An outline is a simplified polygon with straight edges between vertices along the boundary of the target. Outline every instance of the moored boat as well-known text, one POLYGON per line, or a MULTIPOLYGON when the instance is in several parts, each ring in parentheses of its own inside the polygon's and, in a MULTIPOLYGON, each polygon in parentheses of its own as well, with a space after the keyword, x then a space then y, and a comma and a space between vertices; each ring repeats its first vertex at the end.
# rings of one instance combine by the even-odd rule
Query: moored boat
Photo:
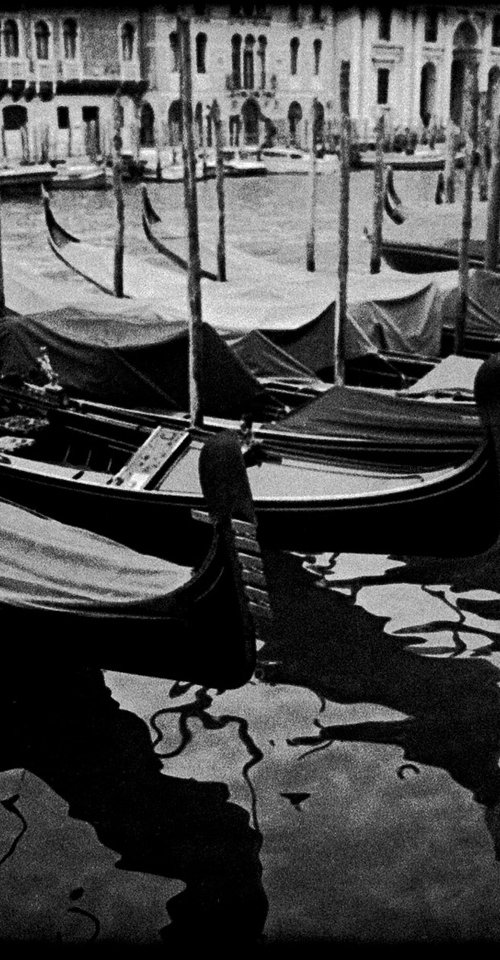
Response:
POLYGON ((50 190, 75 190, 79 191, 92 190, 102 190, 111 189, 111 183, 107 175, 105 167, 97 164, 78 164, 67 163, 56 166, 56 174, 50 182, 50 190))
MULTIPOLYGON (((269 548, 307 551, 338 550, 454 556, 480 553, 495 540, 500 524, 500 502, 497 465, 489 443, 481 437, 474 449, 431 468, 424 456, 421 462, 366 460, 336 456, 325 461, 312 455, 297 456, 268 449, 264 438, 253 443, 243 436, 242 443, 247 447, 248 473, 262 544, 269 548)), ((133 536, 135 548, 161 553, 165 523, 172 534, 172 547, 181 555, 196 542, 199 533, 193 525, 192 510, 203 509, 204 501, 198 475, 198 461, 207 433, 184 426, 147 428, 133 421, 118 421, 65 408, 49 409, 41 416, 39 402, 16 396, 3 406, 5 415, 0 422, 7 440, 17 417, 30 417, 20 445, 4 441, 0 462, 0 488, 5 496, 66 521, 82 518, 107 536, 133 536)))
MULTIPOLYGON (((260 153, 270 175, 294 175, 298 174, 305 175, 309 173, 311 168, 311 162, 310 153, 297 148, 276 145, 272 147, 262 147, 260 153)), ((319 174, 333 174, 338 168, 338 158, 333 154, 326 154, 316 158, 315 170, 319 174)))
MULTIPOLYGON (((0 524, 2 547, 0 554, 0 609, 5 632, 23 636, 23 650, 33 662, 91 665, 133 673, 178 679, 221 689, 239 686, 251 678, 255 663, 256 635, 270 617, 270 606, 258 542, 248 481, 239 446, 230 434, 211 439, 199 456, 200 481, 208 511, 194 521, 208 529, 207 549, 194 569, 145 554, 81 528, 67 525, 0 499, 0 524)), ((167 524, 163 530, 165 553, 173 534, 167 524)), ((4 653, 11 663, 17 656, 12 646, 4 653)))

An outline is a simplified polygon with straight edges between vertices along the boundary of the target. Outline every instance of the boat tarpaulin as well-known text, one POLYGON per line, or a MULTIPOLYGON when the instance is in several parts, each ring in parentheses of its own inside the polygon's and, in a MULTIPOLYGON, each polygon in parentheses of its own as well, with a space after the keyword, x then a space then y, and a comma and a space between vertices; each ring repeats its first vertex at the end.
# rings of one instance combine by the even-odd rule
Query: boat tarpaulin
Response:
POLYGON ((340 385, 331 387, 330 390, 279 421, 279 431, 285 431, 363 438, 373 440, 401 442, 401 438, 405 436, 439 444, 456 438, 476 440, 479 435, 480 427, 475 405, 471 404, 470 412, 456 409, 452 404, 440 404, 421 401, 395 393, 340 385))
MULTIPOLYGON (((494 337, 500 337, 500 273, 481 269, 470 271, 468 282, 468 298, 465 325, 465 334, 472 335, 494 337)), ((445 326, 454 328, 460 311, 460 292, 458 286, 447 294, 443 307, 443 321, 445 326)))
POLYGON ((474 383, 476 375, 483 361, 479 358, 465 357, 457 355, 452 355, 443 359, 430 371, 409 387, 400 392, 400 395, 413 395, 437 393, 441 391, 451 392, 455 391, 460 394, 474 395, 474 383))
POLYGON ((116 614, 136 611, 158 616, 166 609, 170 592, 188 582, 192 575, 191 569, 158 558, 139 553, 97 534, 50 519, 5 501, 0 501, 0 603, 23 607, 38 608, 55 611, 116 614))
POLYGON ((253 331, 232 343, 232 349, 244 364, 261 381, 278 381, 299 387, 312 388, 320 390, 327 388, 323 380, 318 379, 314 372, 294 356, 274 343, 266 336, 259 331, 253 331))
MULTIPOLYGON (((67 307, 35 315, 5 320, 0 327, 0 371, 2 375, 15 374, 25 377, 34 374, 42 346, 47 349, 50 362, 62 385, 83 397, 108 403, 164 409, 189 409, 188 354, 189 347, 188 326, 184 319, 173 320, 168 324, 152 310, 132 310, 130 306, 124 312, 85 310, 79 307, 67 307)), ((203 371, 201 389, 201 402, 206 415, 223 416, 262 411, 272 401, 265 389, 210 326, 203 323, 203 371)))
POLYGON ((376 298, 352 301, 348 304, 345 340, 346 358, 353 358, 382 351, 425 356, 439 356, 442 332, 442 309, 446 291, 437 283, 426 281, 408 292, 395 293, 388 290, 384 296, 383 284, 379 287, 376 298))

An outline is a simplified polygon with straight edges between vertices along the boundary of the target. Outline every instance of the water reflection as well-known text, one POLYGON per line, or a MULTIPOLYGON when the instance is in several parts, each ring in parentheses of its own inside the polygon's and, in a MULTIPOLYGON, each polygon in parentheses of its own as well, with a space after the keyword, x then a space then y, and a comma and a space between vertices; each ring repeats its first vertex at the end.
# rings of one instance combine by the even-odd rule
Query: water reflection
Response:
MULTIPOLYGON (((347 595, 320 588, 305 571, 299 557, 284 557, 279 574, 281 589, 274 593, 279 630, 276 640, 263 649, 260 676, 264 682, 299 685, 315 692, 322 700, 343 703, 361 702, 381 705, 408 715, 405 720, 360 722, 353 724, 322 724, 321 719, 314 720, 315 734, 288 738, 289 746, 310 748, 300 756, 342 741, 387 744, 401 747, 404 761, 399 770, 400 777, 419 773, 419 763, 443 769, 460 785, 471 791, 476 802, 485 807, 485 822, 492 838, 496 858, 500 860, 500 670, 491 660, 471 657, 467 659, 426 657, 406 648, 409 634, 413 644, 425 641, 419 634, 434 630, 452 629, 458 639, 468 611, 493 621, 498 615, 498 547, 474 561, 412 561, 375 576, 350 580, 347 595), (497 591, 490 599, 456 598, 455 619, 413 627, 392 636, 384 630, 390 618, 373 615, 358 605, 359 592, 368 583, 422 583, 424 575, 427 582, 450 583, 453 590, 468 591, 481 588, 497 591)), ((324 588, 335 565, 335 556, 329 566, 317 565, 316 571, 324 588)), ((487 631, 490 648, 500 649, 500 633, 487 631)), ((272 581, 278 575, 277 558, 269 558, 269 574, 272 581)), ((337 589, 347 583, 341 579, 334 582, 337 589)))
MULTIPOLYGON (((119 708, 110 693, 99 670, 72 667, 50 668, 40 663, 27 669, 25 663, 2 672, 0 710, 3 729, 10 731, 1 748, 1 770, 25 768, 45 782, 69 804, 69 816, 92 824, 100 842, 120 855, 116 868, 181 879, 186 888, 166 903, 170 922, 158 933, 167 944, 216 943, 257 942, 267 915, 267 901, 262 884, 260 859, 261 835, 250 825, 248 813, 230 799, 226 784, 163 776, 161 760, 155 755, 147 725, 131 712, 119 708)), ((22 825, 2 858, 2 864, 14 855, 28 824, 16 805, 20 797, 18 792, 2 802, 5 809, 19 819, 22 825)), ((90 941, 98 938, 100 921, 79 905, 69 909, 86 917, 93 926, 90 941)), ((79 900, 79 890, 73 890, 70 899, 79 900)))

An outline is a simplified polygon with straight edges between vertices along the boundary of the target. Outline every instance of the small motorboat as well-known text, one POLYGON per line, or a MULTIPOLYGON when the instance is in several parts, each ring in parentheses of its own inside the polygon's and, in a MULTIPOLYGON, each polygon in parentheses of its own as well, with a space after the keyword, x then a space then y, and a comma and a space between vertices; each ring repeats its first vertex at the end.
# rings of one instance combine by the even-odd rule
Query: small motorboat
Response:
POLYGON ((74 164, 70 162, 56 165, 56 174, 49 184, 51 190, 76 190, 80 191, 91 190, 102 190, 111 189, 111 182, 107 175, 106 169, 103 165, 93 164, 74 164))
MULTIPOLYGON (((228 177, 246 177, 263 176, 267 174, 267 166, 260 158, 260 150, 244 147, 224 147, 222 152, 224 175, 228 177)), ((216 160, 213 150, 207 154, 205 163, 207 171, 211 174, 215 173, 216 165, 216 160)))
MULTIPOLYGON (((278 146, 262 147, 260 153, 270 175, 283 174, 281 175, 308 174, 311 168, 311 160, 310 153, 294 147, 278 146)), ((315 168, 317 174, 331 174, 338 170, 339 163, 337 155, 331 154, 325 154, 320 157, 316 157, 315 168)))

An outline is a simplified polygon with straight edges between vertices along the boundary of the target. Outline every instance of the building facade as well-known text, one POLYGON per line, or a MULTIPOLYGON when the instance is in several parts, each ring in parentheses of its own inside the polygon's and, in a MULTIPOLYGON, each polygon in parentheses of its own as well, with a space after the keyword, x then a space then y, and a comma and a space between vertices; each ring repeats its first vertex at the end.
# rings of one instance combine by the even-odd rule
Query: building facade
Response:
MULTIPOLYGON (((257 145, 266 139, 306 146, 312 139, 333 143, 340 123, 340 65, 349 63, 350 82, 349 109, 359 139, 370 141, 376 121, 382 112, 391 131, 408 128, 421 132, 431 124, 444 128, 450 118, 460 126, 463 112, 464 65, 468 59, 476 63, 479 86, 491 121, 500 113, 500 7, 407 4, 396 8, 318 4, 226 3, 191 7, 191 48, 194 114, 198 144, 211 145, 213 137, 210 109, 215 98, 220 108, 225 142, 257 145)), ((175 9, 166 5, 150 4, 136 7, 19 7, 0 14, 0 106, 2 123, 0 149, 4 157, 31 160, 109 153, 112 131, 112 98, 120 85, 124 114, 123 147, 135 151, 142 146, 175 147, 181 138, 178 44, 175 9)))

